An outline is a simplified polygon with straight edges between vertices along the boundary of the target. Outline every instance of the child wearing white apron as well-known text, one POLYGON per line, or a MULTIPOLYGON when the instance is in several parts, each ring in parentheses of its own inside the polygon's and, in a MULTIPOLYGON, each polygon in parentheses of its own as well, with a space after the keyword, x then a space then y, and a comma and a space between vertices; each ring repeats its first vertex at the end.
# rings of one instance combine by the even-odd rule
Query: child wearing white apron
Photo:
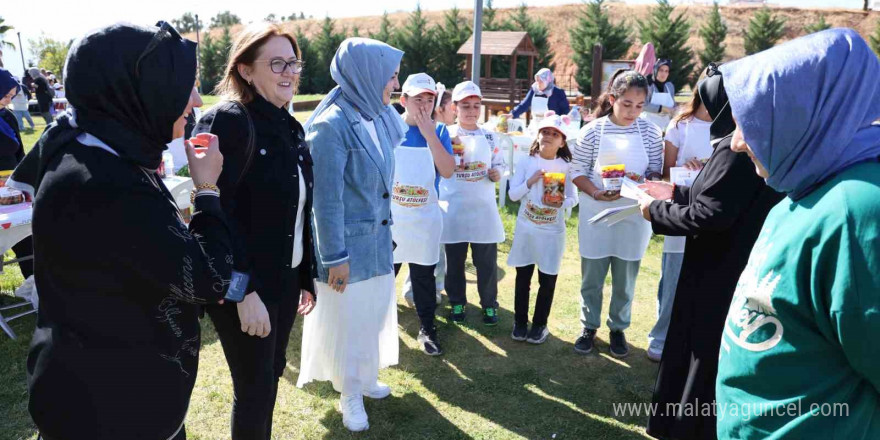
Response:
POLYGON ((512 201, 521 201, 513 242, 507 264, 516 268, 515 307, 515 320, 511 337, 515 340, 538 344, 544 343, 549 335, 547 323, 555 291, 556 282, 565 247, 565 211, 577 205, 576 187, 570 182, 570 171, 571 153, 567 146, 561 118, 557 115, 542 119, 537 137, 530 150, 529 157, 519 163, 508 193, 512 201), (537 264, 539 285, 531 331, 528 330, 528 317, 530 284, 537 264))
MULTIPOLYGON (((665 144, 664 177, 669 178, 671 167, 685 167, 696 170, 702 168, 704 160, 708 160, 713 151, 710 141, 711 117, 700 101, 699 94, 695 93, 691 102, 685 106, 682 113, 674 118, 666 129, 665 144)), ((672 306, 684 257, 686 236, 665 236, 661 266, 661 277, 658 288, 658 306, 657 321, 648 336, 649 344, 647 355, 651 361, 660 362, 672 312, 672 306)), ((676 185, 690 186, 692 182, 680 181, 676 185)))
POLYGON ((436 96, 436 85, 431 77, 423 73, 417 73, 409 76, 403 85, 401 103, 406 110, 403 116, 408 128, 405 138, 400 146, 394 147, 395 167, 391 209, 394 222, 391 227, 392 238, 397 245, 393 253, 395 276, 400 270, 404 262, 408 264, 413 290, 413 300, 420 322, 418 341, 424 353, 431 356, 437 356, 442 354, 434 322, 436 308, 435 291, 435 269, 440 257, 440 240, 443 227, 438 194, 439 176, 451 177, 454 166, 451 140, 445 124, 435 124, 431 117, 436 96))
POLYGON ((503 157, 490 132, 485 131, 477 125, 482 105, 480 88, 468 80, 457 85, 453 91, 453 100, 460 125, 449 126, 451 135, 459 142, 454 146, 455 171, 453 176, 440 180, 440 202, 444 225, 441 242, 445 244, 447 262, 446 289, 452 309, 450 317, 452 322, 464 323, 466 298, 465 262, 469 246, 472 254, 472 261, 477 270, 477 282, 484 325, 497 325, 497 244, 504 241, 505 236, 497 206, 495 186, 505 168, 503 157))
POLYGON ((588 220, 605 209, 633 205, 637 201, 620 198, 619 192, 606 191, 600 173, 603 166, 624 165, 627 176, 633 180, 660 179, 662 169, 662 132, 654 124, 638 117, 644 104, 647 93, 647 80, 638 72, 628 71, 618 76, 600 102, 598 118, 582 129, 573 152, 573 182, 581 191, 579 203, 579 244, 582 261, 582 315, 583 332, 576 342, 574 350, 584 355, 592 351, 594 338, 600 322, 604 283, 610 267, 612 278, 612 295, 607 324, 610 330, 610 353, 617 358, 630 354, 623 331, 630 326, 631 309, 640 262, 647 248, 652 232, 650 224, 638 215, 632 215, 611 226, 599 223, 590 224, 588 220))

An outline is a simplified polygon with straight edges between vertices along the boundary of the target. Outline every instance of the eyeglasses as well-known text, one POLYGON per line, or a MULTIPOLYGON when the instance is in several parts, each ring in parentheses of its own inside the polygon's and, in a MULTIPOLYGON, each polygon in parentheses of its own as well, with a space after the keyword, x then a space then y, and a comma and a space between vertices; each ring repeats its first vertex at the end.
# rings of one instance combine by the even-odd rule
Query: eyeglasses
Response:
POLYGON ((277 59, 265 60, 255 60, 256 63, 257 61, 264 62, 268 62, 270 67, 271 71, 276 74, 282 74, 286 69, 290 69, 291 73, 296 74, 301 73, 305 65, 303 61, 299 60, 294 60, 287 62, 282 59, 276 58, 277 59))
POLYGON ((181 35, 176 30, 172 25, 164 21, 159 21, 156 25, 159 29, 150 41, 144 50, 138 58, 135 67, 135 73, 139 78, 139 66, 141 61, 154 50, 164 39, 171 37, 178 39, 182 39, 181 35))

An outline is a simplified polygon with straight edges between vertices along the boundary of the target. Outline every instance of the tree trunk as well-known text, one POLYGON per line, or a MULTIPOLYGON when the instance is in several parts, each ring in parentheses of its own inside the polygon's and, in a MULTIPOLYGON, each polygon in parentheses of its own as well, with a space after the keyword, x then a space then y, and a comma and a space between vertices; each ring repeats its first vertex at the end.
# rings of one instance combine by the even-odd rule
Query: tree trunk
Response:
POLYGON ((863 6, 863 10, 866 11, 870 10, 869 9, 869 0, 864 0, 863 6))

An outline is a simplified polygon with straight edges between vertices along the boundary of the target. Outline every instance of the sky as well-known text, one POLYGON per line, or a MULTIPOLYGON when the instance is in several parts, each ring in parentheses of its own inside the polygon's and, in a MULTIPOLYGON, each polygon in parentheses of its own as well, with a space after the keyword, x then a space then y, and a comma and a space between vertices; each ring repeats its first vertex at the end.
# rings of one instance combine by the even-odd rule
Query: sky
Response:
MULTIPOLYGON (((210 18, 220 11, 229 10, 240 17, 244 23, 261 20, 272 12, 278 16, 301 12, 316 17, 346 17, 380 15, 384 12, 412 11, 418 0, 330 0, 318 2, 280 2, 276 0, 156 0, 139 1, 101 0, 72 1, 68 0, 40 0, 41 8, 38 14, 30 7, 0 8, 0 17, 4 18, 6 25, 14 26, 14 30, 6 33, 5 39, 18 46, 17 33, 20 31, 26 60, 30 60, 28 40, 37 38, 42 34, 58 40, 72 39, 92 29, 119 21, 128 21, 138 24, 151 25, 161 19, 169 21, 187 12, 198 13, 202 22, 209 22, 210 18)), ((861 9, 862 0, 774 0, 773 4, 811 8, 831 7, 861 9)), ((544 6, 577 3, 577 0, 493 0, 493 8, 516 7, 523 3, 533 6, 544 6)), ((462 9, 473 9, 475 0, 425 0, 420 3, 425 10, 443 10, 456 6, 462 9)), ((21 58, 17 52, 3 47, 3 61, 6 68, 17 74, 22 73, 21 58)), ((653 0, 627 0, 628 3, 653 3, 653 0)), ((4 0, 4 4, 16 3, 13 0, 4 0)))

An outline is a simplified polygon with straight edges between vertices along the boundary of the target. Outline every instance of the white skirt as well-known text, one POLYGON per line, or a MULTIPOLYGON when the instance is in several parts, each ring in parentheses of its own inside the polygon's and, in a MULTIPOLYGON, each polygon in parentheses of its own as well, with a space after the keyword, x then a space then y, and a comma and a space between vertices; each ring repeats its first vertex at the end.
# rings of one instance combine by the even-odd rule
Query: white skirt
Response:
POLYGON ((550 275, 558 275, 565 249, 565 232, 553 232, 537 230, 529 225, 521 225, 518 220, 507 262, 508 266, 519 267, 536 264, 541 272, 550 275))
POLYGON ((335 390, 344 394, 360 394, 364 388, 372 386, 378 380, 378 369, 398 364, 399 346, 394 274, 393 273, 348 285, 344 293, 336 293, 326 283, 316 282, 317 300, 315 309, 305 317, 303 327, 300 374, 296 384, 299 388, 312 381, 331 381, 335 390))

